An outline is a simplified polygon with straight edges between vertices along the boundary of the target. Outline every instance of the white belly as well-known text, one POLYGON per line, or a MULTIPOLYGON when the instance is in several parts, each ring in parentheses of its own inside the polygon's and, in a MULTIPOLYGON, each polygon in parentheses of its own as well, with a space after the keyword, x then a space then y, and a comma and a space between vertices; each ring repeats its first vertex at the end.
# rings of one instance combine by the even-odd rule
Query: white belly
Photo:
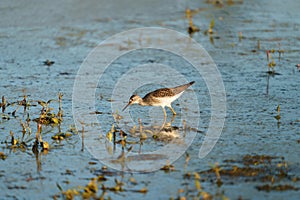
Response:
POLYGON ((182 94, 183 92, 180 93, 172 97, 166 97, 158 98, 161 103, 157 104, 152 105, 154 106, 160 106, 164 107, 166 106, 170 107, 172 102, 179 98, 182 94))

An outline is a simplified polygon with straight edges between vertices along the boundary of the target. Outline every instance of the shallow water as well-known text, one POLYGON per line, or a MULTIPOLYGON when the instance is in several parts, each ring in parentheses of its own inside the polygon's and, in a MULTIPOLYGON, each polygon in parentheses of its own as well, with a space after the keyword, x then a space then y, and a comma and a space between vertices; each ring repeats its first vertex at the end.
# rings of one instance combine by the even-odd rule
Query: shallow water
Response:
MULTIPOLYGON (((185 8, 197 9, 201 11, 193 16, 193 23, 202 30, 192 36, 207 50, 217 65, 225 85, 227 102, 227 112, 225 125, 221 136, 213 150, 203 160, 197 157, 208 127, 211 112, 209 92, 203 80, 190 71, 189 64, 176 57, 166 54, 140 51, 121 57, 112 64, 114 71, 97 84, 96 94, 99 98, 94 108, 103 114, 96 115, 102 127, 98 134, 104 136, 109 131, 114 120, 112 116, 111 99, 114 81, 134 65, 154 63, 169 65, 181 70, 188 80, 199 80, 192 88, 197 94, 201 119, 198 126, 190 132, 198 134, 187 151, 191 158, 186 169, 184 155, 174 163, 175 171, 166 172, 160 171, 149 173, 120 173, 112 169, 102 170, 102 163, 94 159, 87 150, 81 151, 82 146, 80 135, 75 133, 67 139, 57 142, 50 138, 58 132, 58 127, 43 127, 43 140, 49 142, 51 148, 47 154, 42 152, 37 156, 31 151, 36 131, 36 123, 31 123, 32 135, 25 137, 29 140, 27 150, 13 149, 4 141, 10 141, 9 131, 13 131, 16 138, 22 138, 20 119, 26 120, 22 107, 10 120, 0 119, 0 135, 1 151, 8 157, 0 162, 1 197, 5 199, 23 199, 36 198, 47 199, 57 194, 61 197, 58 185, 64 190, 87 185, 91 178, 103 174, 109 179, 103 183, 111 187, 115 185, 114 178, 125 182, 126 191, 117 193, 108 192, 105 197, 130 199, 165 199, 178 196, 178 189, 185 189, 182 195, 191 198, 197 194, 193 179, 184 179, 185 172, 201 172, 212 168, 213 164, 225 165, 227 160, 235 160, 239 164, 239 160, 246 155, 266 155, 284 157, 288 167, 288 177, 281 179, 276 179, 275 184, 288 184, 300 189, 299 181, 292 181, 292 177, 300 177, 298 152, 300 135, 300 102, 299 84, 300 74, 295 66, 299 61, 300 26, 299 21, 299 1, 246 1, 229 5, 225 3, 222 8, 202 2, 172 2, 162 4, 158 1, 115 3, 77 2, 61 4, 61 2, 47 2, 43 5, 30 2, 6 2, 1 5, 0 32, 0 81, 1 85, 0 92, 10 102, 22 100, 25 93, 30 101, 56 99, 58 91, 63 93, 64 120, 61 126, 63 132, 68 131, 70 125, 74 125, 72 110, 72 97, 74 80, 81 63, 98 43, 112 35, 129 29, 147 26, 161 26, 185 33, 189 23, 185 16, 185 8), (279 62, 277 52, 272 56, 278 65, 274 68, 279 74, 268 78, 266 50, 284 48, 284 53, 279 62), (215 21, 213 41, 204 32, 208 27, 213 17, 215 21), (273 117, 277 115, 276 106, 281 106, 280 123, 273 117), (42 63, 47 59, 56 61, 50 68, 42 63), (145 194, 132 191, 144 188, 148 190, 145 194), (138 184, 132 184, 129 177, 134 177, 138 184), (132 4, 137 7, 133 10, 126 7, 132 4), (238 39, 240 31, 243 37, 238 39), (149 59, 149 53, 155 55, 149 59), (261 45, 258 49, 258 39, 261 45)), ((294 200, 300 195, 295 190, 260 192, 256 187, 266 183, 258 179, 247 181, 245 177, 233 178, 229 176, 222 176, 223 184, 219 187, 213 182, 201 180, 202 189, 217 198, 220 192, 231 199, 241 198, 246 199, 262 198, 269 199, 281 199, 287 197, 294 200)), ((161 109, 134 106, 128 110, 135 120, 141 116, 143 122, 147 127, 152 121, 147 121, 151 115, 161 116, 161 109)), ((193 90, 189 89, 174 105, 175 110, 197 115, 184 107, 193 90)), ((163 142, 148 139, 142 147, 144 151, 162 146, 163 142)), ((151 84, 140 88, 136 92, 143 95, 161 84, 151 84)), ((125 106, 131 94, 127 94, 113 101, 125 106)), ((33 118, 39 115, 40 109, 37 105, 28 111, 33 118)), ((176 118, 173 125, 182 127, 182 122, 176 118)), ((5 113, 13 112, 15 107, 8 107, 5 113)), ((170 81, 169 86, 181 84, 170 81)), ((53 102, 53 107, 57 110, 57 104, 53 102)))

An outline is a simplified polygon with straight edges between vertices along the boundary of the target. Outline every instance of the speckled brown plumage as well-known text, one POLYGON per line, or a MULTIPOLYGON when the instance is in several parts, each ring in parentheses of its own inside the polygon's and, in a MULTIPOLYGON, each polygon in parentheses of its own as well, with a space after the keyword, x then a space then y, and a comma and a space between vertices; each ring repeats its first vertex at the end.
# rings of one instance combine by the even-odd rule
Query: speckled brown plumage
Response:
POLYGON ((168 97, 173 96, 182 92, 194 83, 194 80, 193 82, 172 88, 164 88, 158 89, 154 91, 147 94, 144 98, 149 97, 147 96, 160 97, 168 97))

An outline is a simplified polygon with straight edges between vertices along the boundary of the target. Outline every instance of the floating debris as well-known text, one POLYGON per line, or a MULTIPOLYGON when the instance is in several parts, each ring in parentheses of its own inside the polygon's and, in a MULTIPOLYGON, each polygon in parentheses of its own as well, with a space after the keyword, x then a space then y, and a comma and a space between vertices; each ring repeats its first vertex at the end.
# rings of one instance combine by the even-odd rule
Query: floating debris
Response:
POLYGON ((54 64, 56 62, 46 59, 48 60, 46 60, 42 63, 47 66, 50 66, 54 64))
POLYGON ((0 159, 5 160, 7 156, 2 152, 0 152, 0 159))
POLYGON ((136 180, 132 177, 130 177, 129 180, 130 183, 134 185, 137 185, 138 184, 136 180))
POLYGON ((68 132, 64 133, 60 132, 61 133, 58 133, 52 136, 51 138, 54 140, 63 140, 72 136, 72 134, 68 132))
POLYGON ((175 171, 175 169, 174 165, 173 165, 169 163, 168 163, 161 168, 159 169, 165 171, 166 172, 175 171))

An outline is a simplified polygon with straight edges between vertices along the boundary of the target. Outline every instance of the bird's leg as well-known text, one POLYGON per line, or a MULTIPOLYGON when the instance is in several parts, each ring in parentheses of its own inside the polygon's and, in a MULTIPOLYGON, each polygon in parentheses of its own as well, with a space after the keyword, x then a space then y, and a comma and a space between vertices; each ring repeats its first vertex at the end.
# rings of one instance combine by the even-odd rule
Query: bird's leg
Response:
POLYGON ((173 106, 169 106, 169 109, 172 111, 173 115, 176 115, 176 113, 172 107, 173 106))
POLYGON ((163 112, 164 114, 164 118, 168 117, 167 116, 166 111, 164 107, 162 107, 163 112))
POLYGON ((173 115, 170 123, 173 123, 176 115, 173 115))
POLYGON ((164 107, 162 107, 162 108, 164 115, 164 120, 162 125, 160 129, 161 131, 164 127, 166 122, 167 116, 166 111, 164 107))

